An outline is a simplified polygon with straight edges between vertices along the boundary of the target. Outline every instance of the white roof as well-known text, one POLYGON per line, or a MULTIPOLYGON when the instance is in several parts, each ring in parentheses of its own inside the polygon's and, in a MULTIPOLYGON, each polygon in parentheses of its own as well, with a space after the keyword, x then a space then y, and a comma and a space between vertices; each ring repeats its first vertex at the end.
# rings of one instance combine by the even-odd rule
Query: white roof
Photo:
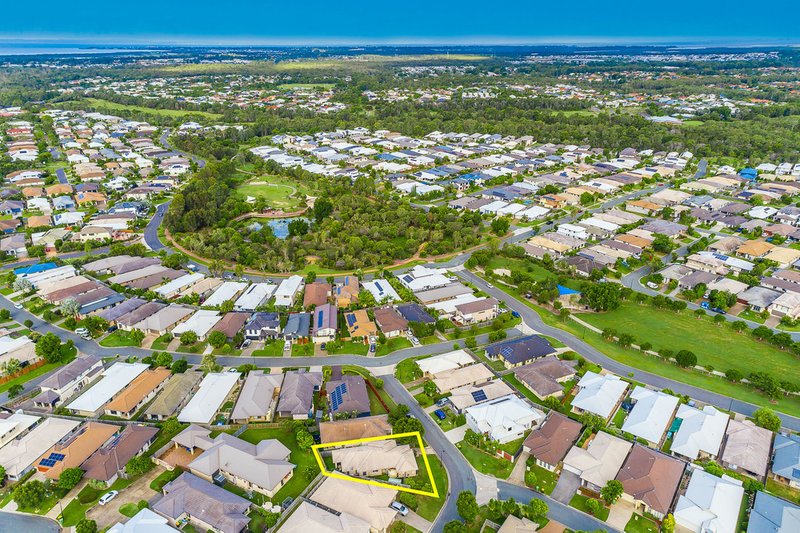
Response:
POLYGON ((197 310, 190 318, 176 326, 172 331, 174 336, 178 336, 187 331, 193 331, 200 337, 204 337, 222 317, 217 311, 207 310, 197 310))
POLYGON ((729 417, 726 413, 719 411, 713 406, 705 406, 702 411, 683 403, 679 408, 676 417, 682 420, 681 426, 675 435, 670 450, 692 460, 697 460, 700 450, 714 457, 718 454, 727 426, 729 417))
POLYGON ((303 278, 297 275, 293 275, 282 281, 274 293, 275 299, 275 305, 282 306, 292 305, 294 297, 301 287, 303 283, 303 278))
POLYGON ((341 512, 337 514, 328 511, 307 501, 303 501, 278 530, 282 533, 306 533, 310 531, 317 533, 370 533, 370 525, 367 521, 345 512, 341 512))
POLYGON ((202 305, 212 307, 218 306, 228 300, 233 300, 235 296, 247 287, 247 283, 240 282, 226 281, 219 286, 216 290, 202 305))
POLYGON ((117 523, 110 528, 107 533, 169 533, 178 532, 178 530, 168 525, 167 519, 159 515, 147 508, 143 508, 135 516, 131 518, 125 523, 117 523))
POLYGON ((12 338, 8 335, 0 337, 0 356, 17 350, 32 342, 27 336, 23 336, 16 338, 12 338))
POLYGON ((610 417, 614 409, 621 399, 629 384, 613 374, 600 375, 588 370, 578 383, 579 391, 573 400, 572 405, 582 410, 596 414, 606 419, 610 417))
POLYGON ((12 440, 32 426, 39 420, 39 416, 26 415, 21 410, 14 413, 6 419, 0 419, 0 442, 7 442, 12 440))
POLYGON ((235 302, 234 309, 244 311, 253 311, 271 297, 277 288, 277 285, 268 283, 254 283, 247 288, 244 292, 235 302))
POLYGON ((216 413, 238 381, 241 373, 235 372, 208 373, 201 383, 198 390, 178 416, 178 420, 182 422, 198 423, 209 424, 216 413))
POLYGON ((516 217, 520 218, 524 218, 533 219, 543 216, 550 212, 550 209, 545 208, 540 206, 534 206, 516 214, 516 217))
POLYGON ((454 314, 457 306, 468 303, 477 301, 486 298, 480 298, 471 293, 461 294, 453 298, 429 304, 426 306, 446 314, 454 314))
POLYGON ((545 414, 541 411, 533 408, 512 393, 491 401, 472 406, 466 409, 467 418, 471 426, 473 421, 477 427, 473 428, 476 432, 489 435, 494 441, 503 442, 518 437, 535 422, 537 424, 545 418, 545 414))
POLYGON ((601 431, 597 433, 586 448, 572 447, 565 458, 564 463, 565 468, 572 472, 576 473, 584 480, 599 487, 605 486, 608 481, 616 477, 632 447, 632 443, 601 431))
POLYGON ((416 361, 418 365, 423 372, 428 374, 435 375, 442 372, 473 364, 475 361, 465 350, 458 350, 416 361))
POLYGON ((35 288, 38 288, 39 284, 48 281, 53 281, 65 279, 75 276, 75 268, 71 265, 64 266, 25 276, 35 288))
POLYGON ((19 476, 43 454, 66 435, 75 429, 81 423, 77 421, 51 417, 45 419, 42 423, 24 436, 5 445, 0 451, 0 464, 5 468, 8 475, 15 477, 19 476))
POLYGON ((623 425, 622 430, 635 436, 640 437, 652 443, 659 443, 671 420, 679 401, 677 397, 642 387, 637 385, 630 396, 636 402, 629 416, 623 425))
POLYGON ((686 493, 679 497, 674 514, 678 526, 697 533, 736 533, 738 518, 744 492, 741 482, 726 475, 719 478, 698 468, 693 471, 686 493))
POLYGON ((395 290, 387 280, 378 278, 371 281, 366 281, 362 283, 363 287, 370 292, 378 303, 384 302, 391 302, 400 301, 401 299, 395 290))
POLYGON ((517 203, 512 203, 501 208, 497 211, 499 215, 513 215, 522 211, 525 210, 525 205, 517 203))
POLYGON ((479 207, 479 211, 482 213, 497 213, 501 209, 509 205, 507 202, 500 200, 496 200, 492 202, 483 206, 479 207))
POLYGON ((204 278, 204 275, 200 273, 195 273, 191 274, 187 274, 171 281, 155 289, 155 292, 160 295, 167 297, 183 288, 193 284, 204 278))
POLYGON ((149 368, 149 365, 141 363, 131 363, 117 362, 103 372, 101 379, 94 385, 82 394, 78 398, 68 405, 69 409, 86 412, 95 412, 112 399, 142 373, 149 368))
POLYGON ((579 223, 584 226, 591 226, 595 227, 609 231, 616 231, 621 227, 617 224, 616 224, 597 218, 594 217, 583 220, 579 223))

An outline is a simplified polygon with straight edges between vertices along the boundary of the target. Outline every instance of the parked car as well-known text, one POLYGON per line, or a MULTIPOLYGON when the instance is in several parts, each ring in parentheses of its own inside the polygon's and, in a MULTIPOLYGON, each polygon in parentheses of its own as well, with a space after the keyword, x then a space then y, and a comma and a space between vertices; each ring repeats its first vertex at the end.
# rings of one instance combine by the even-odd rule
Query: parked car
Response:
POLYGON ((446 405, 449 401, 449 399, 447 398, 440 398, 436 403, 437 406, 442 407, 446 405))
POLYGON ((701 303, 701 308, 705 309, 709 309, 710 307, 709 302, 705 301, 701 303))
POLYGON ((325 349, 326 351, 326 348, 327 344, 325 343, 321 343, 320 348, 320 349, 324 351, 325 349))
POLYGON ((23 307, 23 305, 22 304, 17 302, 18 303, 14 303, 14 307, 17 309, 22 309, 23 307))
POLYGON ((408 508, 404 505, 399 502, 395 501, 390 504, 391 508, 395 510, 403 516, 406 516, 408 513, 408 508))
POLYGON ((245 339, 242 344, 241 347, 243 348, 248 347, 251 343, 252 342, 251 339, 245 339))
POLYGON ((105 505, 114 499, 119 493, 118 491, 114 490, 112 490, 101 497, 98 502, 101 505, 105 505))
POLYGON ((369 348, 369 352, 371 353, 375 353, 376 351, 376 345, 374 344, 370 344, 369 348))
POLYGON ((516 311, 512 310, 511 313, 512 317, 517 318, 521 317, 520 316, 520 313, 516 311))
POLYGON ((434 415, 441 420, 445 420, 447 417, 446 413, 441 409, 438 409, 434 411, 434 415))

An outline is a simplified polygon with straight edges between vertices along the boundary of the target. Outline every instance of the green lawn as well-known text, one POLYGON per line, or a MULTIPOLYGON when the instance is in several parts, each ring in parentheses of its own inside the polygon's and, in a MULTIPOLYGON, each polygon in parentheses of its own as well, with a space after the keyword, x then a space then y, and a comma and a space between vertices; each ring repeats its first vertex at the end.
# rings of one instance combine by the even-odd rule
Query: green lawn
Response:
POLYGON ((433 455, 428 455, 428 459, 436 486, 438 492, 440 496, 436 498, 430 496, 410 495, 416 498, 417 504, 415 511, 421 516, 427 520, 434 521, 444 503, 448 487, 448 481, 447 474, 441 462, 437 456, 433 455))
POLYGON ((559 477, 554 473, 535 464, 535 460, 531 456, 528 460, 527 465, 536 477, 535 489, 540 492, 547 495, 551 494, 556 485, 559 477))
POLYGON ((133 503, 127 503, 119 506, 119 512, 125 516, 131 518, 139 512, 139 508, 137 504, 133 503))
POLYGON ((222 118, 222 115, 214 113, 199 111, 160 109, 141 106, 121 104, 102 99, 92 98, 86 98, 85 102, 91 106, 114 112, 127 111, 179 118, 186 118, 190 116, 197 116, 212 120, 218 120, 222 118))
POLYGON ((0 393, 7 391, 11 387, 16 384, 20 384, 22 385, 35 378, 41 376, 50 372, 61 366, 65 365, 75 359, 77 351, 74 347, 71 350, 67 349, 66 345, 62 345, 62 355, 63 359, 61 363, 48 363, 29 372, 8 381, 0 385, 0 393))
POLYGON ((422 377, 421 371, 416 363, 416 359, 405 359, 396 365, 395 370, 395 377, 403 384, 413 381, 422 377))
POLYGON ((625 533, 658 533, 660 529, 656 523, 638 514, 634 514, 625 527, 625 533))
POLYGON ((292 357, 309 357, 314 355, 314 343, 307 343, 305 344, 293 344, 291 352, 292 357))
POLYGON ((528 399, 537 404, 541 405, 542 401, 534 395, 530 389, 520 382, 518 378, 511 373, 502 376, 503 380, 523 394, 528 399))
POLYGON ((153 490, 157 492, 161 492, 163 486, 180 476, 183 472, 183 470, 179 468, 176 468, 171 471, 167 470, 158 476, 151 482, 150 487, 153 490))
POLYGON ((463 441, 457 444, 457 446, 462 454, 473 467, 481 473, 493 476, 499 479, 507 479, 513 469, 514 464, 513 462, 498 458, 483 451, 463 441))
POLYGON ((386 343, 378 345, 375 354, 377 356, 383 356, 398 350, 413 347, 412 343, 405 337, 396 337, 387 339, 386 343))
POLYGON ((432 411, 430 414, 431 418, 439 425, 443 432, 446 432, 457 427, 459 427, 464 424, 458 424, 457 416, 450 408, 446 406, 441 408, 447 416, 444 420, 440 420, 432 411))
POLYGON ((797 370, 797 358, 766 343, 758 342, 748 334, 736 334, 726 325, 718 326, 706 319, 698 319, 690 313, 676 313, 626 301, 616 310, 608 313, 580 314, 580 318, 601 329, 614 328, 620 333, 631 333, 638 342, 649 341, 656 350, 667 348, 676 352, 682 349, 692 350, 696 355, 700 366, 711 365, 714 369, 723 371, 734 368, 742 372, 745 376, 754 371, 765 370, 778 378, 795 374, 797 370))
POLYGON ((738 314, 737 317, 744 320, 748 320, 760 324, 764 324, 766 320, 762 317, 760 313, 756 313, 748 308, 738 314))
POLYGON ((249 429, 240 435, 241 439, 254 444, 266 439, 277 439, 291 450, 289 461, 296 465, 293 476, 275 495, 271 500, 278 504, 288 497, 296 498, 303 490, 309 482, 305 475, 306 468, 311 467, 314 477, 319 473, 319 468, 313 454, 306 450, 301 450, 297 443, 294 431, 290 429, 280 428, 261 428, 257 429, 249 429))
POLYGON ((304 199, 295 197, 296 193, 301 193, 304 197, 308 189, 298 183, 290 179, 274 176, 263 176, 246 182, 236 188, 236 191, 245 197, 262 198, 270 207, 282 209, 287 211, 296 210, 304 205, 304 199))
POLYGON ((423 392, 414 395, 414 397, 422 408, 424 408, 433 405, 434 401, 430 396, 423 392))
POLYGON ((345 354, 366 355, 368 352, 368 345, 362 342, 348 341, 341 341, 339 346, 332 348, 330 343, 326 346, 328 355, 345 354))
POLYGON ((85 485, 78 494, 68 505, 63 508, 62 521, 61 525, 65 527, 75 526, 80 520, 84 518, 87 511, 94 506, 102 495, 112 490, 121 490, 129 486, 137 478, 125 479, 119 478, 109 488, 96 488, 89 485, 85 485))
MULTIPOLYGON (((586 502, 590 499, 589 498, 580 494, 576 494, 569 503, 569 505, 575 508, 580 510, 585 513, 590 514, 586 506, 586 502)), ((602 506, 600 510, 596 516, 599 520, 605 521, 608 517, 610 511, 608 507, 602 506)))
POLYGON ((766 491, 786 500, 796 503, 800 503, 800 490, 794 489, 785 484, 779 483, 772 479, 767 479, 766 486, 766 491))
POLYGON ((139 343, 134 341, 130 336, 130 332, 117 329, 99 342, 100 345, 106 347, 140 347, 139 343))
POLYGON ((284 355, 284 346, 285 344, 283 340, 276 339, 265 342, 263 349, 254 350, 252 353, 252 356, 259 357, 259 356, 268 357, 280 357, 284 355))

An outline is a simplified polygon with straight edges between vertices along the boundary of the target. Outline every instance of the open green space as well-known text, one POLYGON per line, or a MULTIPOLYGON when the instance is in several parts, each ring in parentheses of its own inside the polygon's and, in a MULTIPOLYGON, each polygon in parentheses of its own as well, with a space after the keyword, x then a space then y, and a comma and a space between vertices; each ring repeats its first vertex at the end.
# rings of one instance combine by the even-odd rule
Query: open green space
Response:
POLYGON ((475 469, 484 474, 493 476, 499 479, 507 479, 513 469, 514 465, 511 461, 505 460, 489 454, 463 441, 457 444, 457 446, 462 454, 475 469))
POLYGON ((290 450, 290 462, 296 465, 293 477, 274 495, 272 502, 281 503, 286 497, 296 498, 303 490, 311 479, 319 473, 319 468, 313 454, 306 450, 301 450, 297 442, 293 427, 282 427, 278 428, 268 428, 248 429, 238 437, 255 445, 265 439, 277 439, 290 450), (307 472, 314 475, 310 478, 306 477, 307 472))
POLYGON ((689 312, 676 313, 671 311, 657 309, 647 305, 625 302, 616 310, 605 313, 580 314, 581 319, 601 329, 614 328, 620 333, 628 333, 633 335, 637 343, 646 341, 651 343, 656 350, 667 348, 676 352, 683 349, 696 353, 699 366, 711 365, 714 369, 724 371, 733 367, 746 375, 752 372, 764 370, 777 377, 793 375, 797 370, 797 358, 769 344, 757 341, 748 334, 736 334, 726 325, 719 326, 704 318, 699 319, 689 312))
POLYGON ((256 199, 262 198, 269 207, 290 210, 304 206, 304 196, 308 192, 307 188, 299 183, 287 178, 275 176, 263 176, 248 181, 238 186, 235 190, 246 197, 252 197, 256 199), (298 193, 303 196, 300 199, 296 196, 298 193))
POLYGON ((305 344, 293 344, 292 346, 291 353, 292 357, 309 357, 314 355, 314 343, 307 343, 305 344))
POLYGON ((131 338, 131 332, 117 329, 99 342, 100 345, 106 347, 138 347, 140 344, 131 338))
POLYGON ((658 533, 660 529, 658 525, 650 519, 638 514, 633 514, 625 528, 625 533, 658 533))
POLYGON ((769 477, 766 482, 766 491, 786 500, 796 503, 800 503, 800 490, 792 488, 786 484, 780 483, 769 477))
POLYGON ((92 98, 86 98, 86 103, 93 107, 102 108, 109 111, 118 112, 122 112, 126 111, 142 113, 179 118, 184 118, 192 116, 202 117, 211 120, 219 120, 223 118, 221 114, 200 111, 160 109, 134 105, 121 104, 102 99, 92 98))
POLYGON ((368 345, 362 342, 348 341, 339 341, 335 344, 327 343, 326 350, 329 355, 346 354, 363 355, 367 355, 368 349, 369 349, 368 345))
POLYGON ((413 381, 422 377, 422 373, 416 362, 419 359, 405 359, 396 365, 395 370, 395 377, 403 384, 413 381))
POLYGON ((535 482, 533 488, 542 493, 547 495, 551 494, 557 483, 559 477, 555 473, 536 465, 534 458, 529 457, 527 463, 528 467, 535 477, 535 482))

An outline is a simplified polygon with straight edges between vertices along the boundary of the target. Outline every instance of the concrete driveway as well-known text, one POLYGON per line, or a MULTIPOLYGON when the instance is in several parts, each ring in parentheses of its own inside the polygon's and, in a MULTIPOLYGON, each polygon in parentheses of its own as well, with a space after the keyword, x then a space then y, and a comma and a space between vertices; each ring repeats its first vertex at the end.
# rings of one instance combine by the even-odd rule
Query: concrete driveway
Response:
POLYGON ((633 504, 622 499, 620 499, 610 508, 610 512, 607 520, 606 521, 609 525, 621 531, 624 531, 627 524, 630 520, 635 510, 633 504))
POLYGON ((464 438, 468 426, 465 424, 444 433, 444 434, 448 441, 454 444, 461 442, 464 438))
POLYGON ((137 504, 142 500, 148 501, 157 493, 150 488, 150 484, 157 476, 166 470, 161 467, 156 467, 123 490, 121 490, 119 495, 107 505, 96 505, 89 510, 86 514, 87 518, 96 521, 99 530, 103 530, 120 521, 128 519, 118 511, 122 505, 129 503, 137 504))
POLYGON ((577 491, 580 486, 580 479, 578 475, 568 471, 562 470, 558 481, 551 495, 551 498, 562 503, 568 504, 577 491))
POLYGON ((413 510, 409 509, 407 516, 402 516, 398 514, 398 520, 407 524, 424 533, 428 533, 432 528, 432 523, 417 514, 413 510))

